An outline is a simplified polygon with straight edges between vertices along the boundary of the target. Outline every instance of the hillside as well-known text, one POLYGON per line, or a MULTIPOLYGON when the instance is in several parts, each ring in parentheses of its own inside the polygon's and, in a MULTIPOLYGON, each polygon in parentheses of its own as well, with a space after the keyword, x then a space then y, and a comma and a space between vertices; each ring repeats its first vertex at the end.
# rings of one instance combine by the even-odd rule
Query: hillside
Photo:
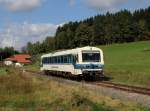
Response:
POLYGON ((150 84, 150 46, 150 41, 146 41, 142 42, 138 42, 121 44, 117 44, 105 46, 98 46, 103 49, 105 57, 105 74, 110 77, 110 76, 112 77, 112 81, 121 82, 129 84, 144 85, 149 86, 150 84))

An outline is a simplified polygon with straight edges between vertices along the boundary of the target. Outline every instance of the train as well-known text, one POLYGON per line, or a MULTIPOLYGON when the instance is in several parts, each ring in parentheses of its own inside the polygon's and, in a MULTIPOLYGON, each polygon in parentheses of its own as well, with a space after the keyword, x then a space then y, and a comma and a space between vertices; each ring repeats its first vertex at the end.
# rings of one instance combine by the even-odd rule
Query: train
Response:
POLYGON ((100 48, 88 46, 84 47, 67 50, 64 50, 51 53, 42 55, 41 58, 41 71, 42 71, 46 74, 50 74, 62 76, 69 77, 74 77, 80 79, 80 78, 87 79, 100 79, 104 77, 104 61, 103 52, 100 48))

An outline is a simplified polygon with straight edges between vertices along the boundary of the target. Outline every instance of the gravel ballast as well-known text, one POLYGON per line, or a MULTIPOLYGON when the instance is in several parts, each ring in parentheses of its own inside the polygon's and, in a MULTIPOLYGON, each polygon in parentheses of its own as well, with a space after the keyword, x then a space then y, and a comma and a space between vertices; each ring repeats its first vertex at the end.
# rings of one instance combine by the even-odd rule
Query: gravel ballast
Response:
POLYGON ((71 85, 80 86, 85 88, 89 90, 91 90, 98 93, 102 94, 106 96, 109 96, 114 99, 118 99, 124 101, 128 101, 137 103, 147 107, 150 107, 150 96, 141 94, 133 93, 125 91, 118 90, 111 88, 106 87, 98 86, 88 83, 87 83, 83 81, 82 82, 74 81, 62 78, 59 78, 51 76, 44 76, 47 77, 51 80, 54 80, 60 83, 60 84, 64 84, 71 85))

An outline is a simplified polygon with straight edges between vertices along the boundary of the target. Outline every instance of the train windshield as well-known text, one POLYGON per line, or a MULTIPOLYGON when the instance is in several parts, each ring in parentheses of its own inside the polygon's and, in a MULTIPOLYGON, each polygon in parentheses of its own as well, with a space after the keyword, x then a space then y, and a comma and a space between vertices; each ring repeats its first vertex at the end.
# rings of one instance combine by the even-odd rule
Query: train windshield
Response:
POLYGON ((82 56, 83 62, 100 62, 100 52, 82 52, 82 56))

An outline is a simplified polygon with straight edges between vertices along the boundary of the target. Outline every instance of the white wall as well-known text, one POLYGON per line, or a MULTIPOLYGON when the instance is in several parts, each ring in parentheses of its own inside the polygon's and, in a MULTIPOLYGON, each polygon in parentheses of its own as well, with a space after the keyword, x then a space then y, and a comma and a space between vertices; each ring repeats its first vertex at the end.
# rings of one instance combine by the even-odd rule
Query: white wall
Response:
POLYGON ((14 63, 11 61, 4 61, 4 64, 8 66, 12 65, 14 63))

